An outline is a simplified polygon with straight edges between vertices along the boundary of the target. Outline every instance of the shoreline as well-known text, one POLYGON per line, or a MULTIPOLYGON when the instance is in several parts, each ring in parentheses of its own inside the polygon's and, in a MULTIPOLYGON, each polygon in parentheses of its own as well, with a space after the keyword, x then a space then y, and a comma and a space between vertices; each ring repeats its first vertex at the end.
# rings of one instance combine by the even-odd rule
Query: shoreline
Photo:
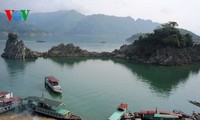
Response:
POLYGON ((27 115, 14 113, 13 114, 1 115, 0 116, 0 120, 57 120, 55 119, 50 117, 46 117, 41 115, 33 115, 31 114, 27 115))

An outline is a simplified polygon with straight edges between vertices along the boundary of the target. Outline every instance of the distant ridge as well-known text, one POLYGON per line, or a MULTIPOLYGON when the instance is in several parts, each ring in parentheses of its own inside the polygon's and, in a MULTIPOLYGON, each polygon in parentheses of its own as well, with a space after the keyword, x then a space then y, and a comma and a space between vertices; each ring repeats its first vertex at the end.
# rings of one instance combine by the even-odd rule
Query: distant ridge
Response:
POLYGON ((134 20, 133 18, 129 17, 121 17, 111 16, 100 14, 89 15, 87 16, 78 12, 74 10, 68 10, 70 11, 65 10, 67 11, 61 11, 45 13, 36 13, 30 14, 29 19, 27 20, 29 24, 31 24, 40 29, 53 34, 63 34, 94 35, 118 35, 125 36, 140 32, 150 32, 154 30, 159 24, 160 23, 153 22, 150 20, 146 20, 140 19, 134 20))
MULTIPOLYGON (((62 35, 60 36, 69 35, 87 35, 110 36, 121 36, 125 38, 126 37, 139 33, 150 33, 160 25, 159 23, 151 21, 152 20, 145 20, 140 18, 136 20, 130 17, 121 17, 105 15, 101 14, 87 15, 82 14, 74 10, 61 10, 61 11, 42 13, 30 13, 26 22, 23 21, 19 22, 8 22, 6 15, 2 13, 0 13, 0 39, 3 35, 6 39, 6 37, 9 32, 13 32, 17 33, 21 36, 35 36, 58 35, 62 35)), ((189 31, 185 30, 181 30, 181 32, 185 33, 190 33, 195 41, 198 41, 200 37, 189 31)))

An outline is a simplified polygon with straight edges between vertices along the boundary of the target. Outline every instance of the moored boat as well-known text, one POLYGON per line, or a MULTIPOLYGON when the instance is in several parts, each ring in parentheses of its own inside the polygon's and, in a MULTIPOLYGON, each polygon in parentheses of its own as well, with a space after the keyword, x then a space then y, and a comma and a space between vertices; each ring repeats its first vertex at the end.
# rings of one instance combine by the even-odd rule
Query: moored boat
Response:
POLYGON ((171 120, 180 120, 182 118, 182 114, 177 114, 173 112, 166 111, 160 110, 161 111, 155 110, 143 110, 138 113, 140 116, 142 120, 164 120, 162 119, 171 120))
POLYGON ((62 93, 61 86, 59 84, 59 80, 57 79, 53 76, 47 76, 49 77, 45 77, 45 85, 46 85, 52 90, 55 92, 60 93, 62 93))
POLYGON ((53 100, 47 99, 43 97, 30 96, 31 97, 24 98, 25 102, 25 106, 26 105, 30 108, 32 108, 32 110, 38 113, 50 116, 58 119, 71 120, 81 120, 81 117, 72 113, 64 107, 64 103, 62 102, 55 101, 53 100))
POLYGON ((15 108, 15 107, 22 106, 22 99, 19 97, 13 97, 13 93, 11 92, 0 92, 0 113, 6 112, 15 108))
POLYGON ((109 118, 109 120, 123 120, 124 119, 131 120, 133 116, 130 116, 129 113, 127 113, 128 104, 124 104, 122 103, 117 107, 117 111, 112 114, 109 118))

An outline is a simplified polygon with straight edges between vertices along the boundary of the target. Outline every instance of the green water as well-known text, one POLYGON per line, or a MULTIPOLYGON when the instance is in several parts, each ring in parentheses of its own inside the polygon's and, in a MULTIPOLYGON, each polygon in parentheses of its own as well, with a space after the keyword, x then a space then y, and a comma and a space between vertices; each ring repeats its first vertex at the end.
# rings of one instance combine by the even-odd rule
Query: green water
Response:
MULTIPOLYGON (((190 66, 180 67, 167 67, 134 63, 122 60, 100 59, 74 58, 44 58, 20 60, 8 59, 0 58, 0 91, 13 91, 15 96, 27 97, 32 95, 39 96, 43 93, 45 97, 65 102, 68 109, 69 109, 74 113, 80 115, 85 120, 106 120, 116 109, 116 108, 121 102, 128 103, 130 112, 135 112, 144 109, 157 109, 171 110, 176 109, 181 110, 187 113, 192 113, 193 110, 197 111, 200 109, 188 103, 188 100, 200 100, 199 90, 200 84, 200 72, 199 74, 200 63, 196 63, 190 66), (60 83, 62 87, 63 93, 61 96, 53 93, 44 86, 44 76, 53 75, 60 80, 60 83)), ((0 53, 3 52, 5 42, 0 42, 0 53)))

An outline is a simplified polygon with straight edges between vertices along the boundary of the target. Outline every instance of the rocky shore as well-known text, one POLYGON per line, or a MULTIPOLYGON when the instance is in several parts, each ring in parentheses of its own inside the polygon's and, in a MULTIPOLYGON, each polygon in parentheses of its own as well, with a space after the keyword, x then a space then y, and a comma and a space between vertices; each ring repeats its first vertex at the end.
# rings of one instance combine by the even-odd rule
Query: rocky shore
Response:
POLYGON ((200 60, 200 45, 198 45, 198 44, 191 47, 181 47, 179 48, 175 47, 171 47, 155 46, 147 45, 144 47, 142 47, 136 43, 134 43, 130 45, 126 45, 122 46, 119 50, 115 50, 115 51, 111 53, 114 53, 114 57, 116 57, 124 59, 132 60, 144 63, 151 64, 155 64, 167 66, 173 66, 178 65, 180 66, 192 64, 192 62, 199 62, 200 60))
POLYGON ((13 58, 13 59, 17 58, 22 59, 27 58, 48 57, 101 57, 118 58, 132 61, 136 61, 144 63, 153 64, 172 66, 177 65, 183 66, 184 65, 188 65, 192 63, 192 62, 196 62, 200 61, 200 45, 197 44, 189 47, 175 47, 165 46, 167 47, 160 46, 148 45, 140 44, 137 42, 132 43, 134 44, 128 45, 124 45, 119 48, 121 49, 117 49, 112 52, 100 52, 102 53, 94 52, 90 52, 86 50, 84 50, 77 46, 74 46, 72 43, 67 45, 61 44, 57 46, 52 47, 49 51, 41 53, 41 52, 34 51, 28 48, 24 45, 23 41, 18 40, 18 38, 17 34, 13 33, 9 33, 8 35, 8 39, 6 43, 6 48, 5 46, 4 52, 1 56, 5 58, 13 58))
POLYGON ((9 33, 8 35, 8 39, 6 43, 6 48, 5 46, 4 52, 1 56, 5 58, 21 58, 19 59, 24 58, 33 58, 42 56, 42 53, 35 51, 33 51, 25 46, 23 42, 24 41, 18 40, 18 35, 14 33, 9 33))

